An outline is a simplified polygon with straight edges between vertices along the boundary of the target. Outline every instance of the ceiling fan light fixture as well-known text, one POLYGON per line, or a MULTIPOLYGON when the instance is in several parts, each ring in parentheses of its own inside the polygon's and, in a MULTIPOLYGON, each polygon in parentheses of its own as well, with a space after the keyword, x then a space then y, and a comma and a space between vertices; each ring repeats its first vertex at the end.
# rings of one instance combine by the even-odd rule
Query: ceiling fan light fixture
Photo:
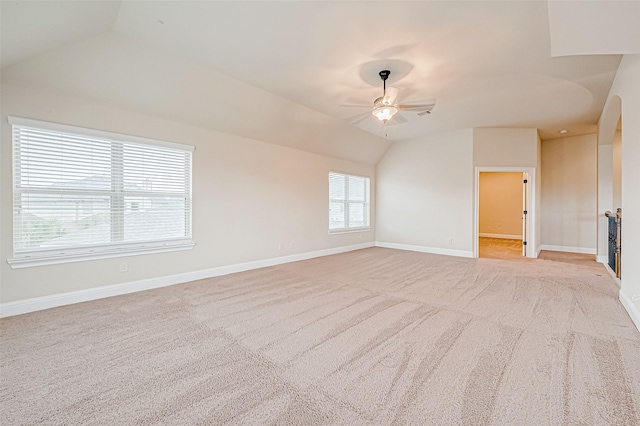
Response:
POLYGON ((375 108, 371 113, 382 122, 386 124, 398 111, 398 109, 391 105, 385 105, 375 108))

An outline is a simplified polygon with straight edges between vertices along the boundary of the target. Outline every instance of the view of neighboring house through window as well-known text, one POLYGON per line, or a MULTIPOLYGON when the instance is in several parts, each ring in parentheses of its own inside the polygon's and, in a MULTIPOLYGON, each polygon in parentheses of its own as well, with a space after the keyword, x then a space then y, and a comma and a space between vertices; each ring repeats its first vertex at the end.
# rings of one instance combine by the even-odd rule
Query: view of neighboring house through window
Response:
POLYGON ((124 253, 147 252, 191 247, 191 179, 192 147, 116 134, 10 117, 13 130, 14 174, 14 258, 9 262, 17 264, 26 260, 58 260, 124 253))
POLYGON ((370 179, 366 177, 349 175, 332 172, 329 175, 329 231, 338 231, 364 229, 370 228, 370 179))

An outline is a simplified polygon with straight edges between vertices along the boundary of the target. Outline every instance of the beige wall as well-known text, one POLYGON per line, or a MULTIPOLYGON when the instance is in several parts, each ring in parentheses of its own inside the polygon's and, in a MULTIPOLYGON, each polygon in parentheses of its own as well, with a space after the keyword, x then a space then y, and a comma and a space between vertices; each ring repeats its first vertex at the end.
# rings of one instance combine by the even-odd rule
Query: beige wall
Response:
POLYGON ((494 237, 503 236, 507 238, 522 237, 523 173, 513 172, 481 172, 479 182, 479 231, 481 236, 485 235, 494 237))
POLYGON ((542 208, 541 215, 542 237, 542 248, 592 253, 596 254, 597 169, 597 141, 596 134, 546 140, 542 142, 542 208))
POLYGON ((328 235, 328 171, 333 170, 369 176, 372 180, 372 202, 375 206, 375 184, 374 167, 217 132, 82 100, 29 89, 2 85, 1 145, 0 272, 1 286, 0 301, 7 302, 207 269, 222 266, 375 241, 374 231, 328 235), (7 121, 7 115, 54 122, 187 144, 195 146, 193 169, 193 238, 196 244, 194 250, 16 269, 12 269, 5 261, 12 256, 12 212, 11 129, 7 121), (119 273, 119 263, 125 259, 128 263, 128 273, 119 273))
POLYGON ((536 129, 485 128, 477 128, 473 130, 473 166, 501 167, 536 167, 538 156, 538 134, 536 129))
POLYGON ((612 147, 612 166, 613 200, 613 212, 618 208, 622 207, 622 137, 620 129, 615 131, 612 147))
POLYGON ((378 190, 376 238, 378 242, 427 248, 435 252, 472 256, 474 248, 474 167, 510 167, 537 168, 539 137, 536 129, 483 128, 479 129, 470 129, 430 136, 423 139, 396 143, 389 149, 376 168, 378 190))
POLYGON ((617 208, 621 206, 622 197, 621 184, 622 177, 621 138, 621 103, 619 98, 614 98, 614 103, 610 102, 603 112, 598 136, 598 202, 597 219, 598 223, 597 234, 598 238, 597 245, 597 261, 608 263, 608 218, 603 214, 607 211, 615 212, 617 208))
POLYGON ((432 136, 418 140, 394 143, 377 166, 377 240, 381 242, 460 251, 458 254, 471 256, 473 248, 472 234, 473 212, 473 170, 472 129, 465 130, 432 136))
MULTIPOLYGON (((539 133, 537 132, 537 162, 536 169, 537 175, 535 181, 535 199, 534 205, 537 219, 538 217, 539 219, 542 206, 542 178, 541 174, 542 166, 542 142, 539 133)), ((542 239, 542 229, 541 222, 538 218, 535 228, 535 243, 532 245, 536 258, 539 253, 542 239)))
POLYGON ((608 218, 603 214, 607 211, 616 211, 613 207, 613 144, 598 144, 598 206, 597 210, 598 230, 597 256, 599 261, 604 262, 608 262, 608 218))
POLYGON ((629 311, 640 330, 640 261, 640 219, 640 190, 638 184, 640 178, 640 119, 640 55, 624 55, 617 72, 604 109, 599 122, 599 139, 605 141, 611 137, 606 133, 617 126, 619 114, 619 105, 622 104, 622 129, 621 133, 622 141, 622 176, 621 205, 623 212, 622 241, 622 262, 621 295, 629 311))
POLYGON ((538 213, 541 207, 541 180, 540 176, 541 164, 541 142, 536 128, 475 128, 473 132, 473 162, 475 167, 482 168, 498 167, 503 168, 510 168, 533 169, 530 178, 534 182, 529 188, 531 199, 528 204, 528 232, 527 239, 528 244, 527 255, 531 257, 536 257, 539 250, 541 238, 541 227, 538 213))

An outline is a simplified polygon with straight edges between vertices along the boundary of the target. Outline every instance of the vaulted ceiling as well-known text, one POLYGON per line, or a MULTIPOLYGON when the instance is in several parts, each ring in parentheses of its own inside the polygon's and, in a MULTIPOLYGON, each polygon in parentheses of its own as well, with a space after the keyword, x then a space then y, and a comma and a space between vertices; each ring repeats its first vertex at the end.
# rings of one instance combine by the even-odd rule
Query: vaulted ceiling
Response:
POLYGON ((2 1, 2 83, 33 87, 108 103, 187 123, 319 153, 375 164, 391 141, 417 138, 436 133, 468 127, 537 127, 544 138, 555 137, 562 127, 574 134, 593 132, 623 53, 640 53, 640 39, 634 14, 640 12, 637 2, 578 2, 579 10, 565 2, 524 1, 504 2, 481 1, 461 2, 315 2, 311 1, 281 2, 98 1, 72 2, 54 1, 2 1), (399 102, 416 104, 435 97, 438 101, 432 115, 401 112, 404 123, 383 126, 372 116, 353 124, 354 118, 368 110, 341 106, 347 104, 371 104, 382 92, 379 70, 391 69, 390 84, 399 88, 399 102))

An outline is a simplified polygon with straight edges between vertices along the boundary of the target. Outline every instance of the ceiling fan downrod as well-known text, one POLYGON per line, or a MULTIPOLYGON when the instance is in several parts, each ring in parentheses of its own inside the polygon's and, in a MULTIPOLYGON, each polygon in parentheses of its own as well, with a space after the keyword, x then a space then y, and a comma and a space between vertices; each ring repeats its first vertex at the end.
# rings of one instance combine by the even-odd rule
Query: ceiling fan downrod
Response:
POLYGON ((383 70, 379 72, 379 75, 383 82, 383 96, 386 95, 386 81, 388 78, 390 74, 390 70, 383 70))
POLYGON ((396 114, 398 110, 396 106, 392 105, 392 101, 386 100, 386 81, 390 74, 390 70, 383 70, 378 73, 383 81, 383 96, 379 98, 374 101, 374 108, 372 114, 378 118, 383 124, 387 124, 388 121, 396 114))

